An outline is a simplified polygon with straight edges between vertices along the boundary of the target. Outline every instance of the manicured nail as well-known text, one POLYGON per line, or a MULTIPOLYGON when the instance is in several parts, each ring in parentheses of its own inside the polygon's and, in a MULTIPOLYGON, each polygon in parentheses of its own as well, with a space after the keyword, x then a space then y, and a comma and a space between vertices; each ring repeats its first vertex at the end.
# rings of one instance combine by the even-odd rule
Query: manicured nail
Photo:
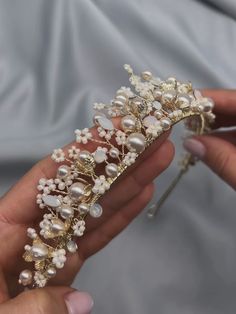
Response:
POLYGON ((68 311, 69 314, 90 314, 94 304, 93 300, 89 294, 84 292, 81 292, 75 291, 71 293, 70 293, 65 296, 65 301, 68 311))
POLYGON ((195 139, 191 138, 187 138, 186 140, 185 138, 183 145, 186 150, 196 157, 200 159, 204 158, 206 151, 206 149, 204 145, 199 141, 195 139))

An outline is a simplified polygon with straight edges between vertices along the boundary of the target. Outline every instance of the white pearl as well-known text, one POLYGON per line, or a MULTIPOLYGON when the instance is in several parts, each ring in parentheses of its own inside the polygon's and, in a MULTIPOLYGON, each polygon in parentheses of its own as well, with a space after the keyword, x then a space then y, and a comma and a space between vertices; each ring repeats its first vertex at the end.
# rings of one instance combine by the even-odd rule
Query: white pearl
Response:
POLYGON ((89 212, 91 216, 95 218, 99 218, 102 214, 103 210, 100 204, 96 203, 95 202, 92 206, 91 204, 90 210, 89 212))
POLYGON ((63 222, 59 219, 52 219, 52 223, 51 230, 52 232, 57 234, 58 233, 63 232, 61 231, 65 231, 65 226, 63 222))
POLYGON ((94 159, 96 163, 101 163, 105 161, 107 159, 106 152, 105 152, 102 150, 96 150, 94 154, 94 159))
POLYGON ((34 244, 31 249, 31 252, 33 260, 36 261, 44 260, 47 257, 48 253, 48 249, 44 244, 40 244, 41 243, 37 244, 34 244))
POLYGON ((74 241, 70 240, 71 241, 67 242, 67 248, 70 253, 75 253, 77 251, 78 247, 76 243, 74 241))
POLYGON ((53 267, 49 267, 46 272, 47 272, 48 277, 53 278, 51 277, 55 277, 56 273, 56 269, 53 267))
POLYGON ((32 273, 31 271, 26 269, 27 270, 24 270, 20 273, 19 278, 19 283, 23 285, 24 286, 28 285, 32 283, 32 273))
POLYGON ((158 101, 154 101, 153 103, 153 107, 158 110, 161 110, 162 108, 162 104, 158 101))
POLYGON ((81 203, 78 208, 81 213, 87 213, 89 210, 89 205, 85 203, 81 203))
POLYGON ((62 165, 58 168, 57 173, 57 177, 60 178, 66 178, 70 173, 70 167, 66 165, 62 165))
POLYGON ((164 131, 165 129, 165 131, 169 129, 170 129, 171 125, 171 122, 169 118, 163 118, 160 120, 161 124, 161 125, 164 131))
POLYGON ((146 140, 143 134, 139 133, 134 133, 130 135, 129 135, 127 139, 126 145, 129 150, 129 151, 133 152, 140 153, 145 149, 146 141, 146 140))
POLYGON ((133 131, 135 130, 136 122, 136 118, 131 115, 126 115, 128 116, 124 116, 121 120, 121 126, 124 131, 133 131))
POLYGON ((118 99, 114 99, 113 103, 114 105, 115 106, 120 109, 122 109, 124 106, 124 102, 118 99))
POLYGON ((109 152, 110 157, 114 158, 118 158, 119 156, 119 150, 116 148, 114 147, 110 149, 109 152))
POLYGON ((75 200, 81 200, 83 197, 85 193, 85 186, 84 184, 80 182, 75 182, 77 183, 72 184, 69 189, 70 196, 75 200))
POLYGON ((144 73, 143 71, 141 75, 143 79, 144 80, 148 81, 152 79, 152 73, 149 71, 144 71, 144 73))
POLYGON ((95 125, 99 125, 99 120, 101 117, 105 117, 105 114, 98 112, 100 113, 96 113, 93 117, 93 121, 95 125))
POLYGON ((170 90, 165 92, 164 92, 162 96, 162 100, 161 98, 163 104, 168 104, 173 102, 176 96, 176 91, 174 90, 170 90))
POLYGON ((157 110, 154 112, 154 115, 158 120, 162 118, 163 117, 163 113, 161 111, 157 110))
POLYGON ((153 94, 153 95, 155 99, 156 100, 160 101, 162 97, 162 91, 158 89, 154 89, 153 94))
POLYGON ((155 116, 150 115, 146 116, 143 120, 143 122, 144 126, 149 127, 151 125, 153 125, 157 123, 158 121, 155 116))
POLYGON ((110 163, 106 165, 105 170, 106 174, 110 177, 116 177, 118 173, 118 167, 117 165, 113 163, 110 163))
POLYGON ((212 100, 210 99, 208 99, 208 100, 204 102, 204 112, 208 112, 212 110, 214 108, 214 104, 212 100))
POLYGON ((180 94, 179 96, 178 94, 177 100, 177 104, 180 109, 185 109, 189 108, 190 104, 190 97, 186 94, 180 94))
POLYGON ((106 130, 113 130, 114 128, 113 122, 107 118, 105 117, 100 117, 99 119, 98 117, 98 122, 101 127, 106 130))
POLYGON ((89 151, 83 150, 84 151, 80 151, 78 155, 78 158, 81 163, 84 163, 88 161, 91 157, 91 153, 89 151))
POLYGON ((124 105, 126 103, 128 99, 127 100, 127 96, 123 94, 120 94, 116 96, 116 100, 118 100, 122 102, 124 105))
POLYGON ((54 208, 56 208, 60 206, 61 205, 61 201, 54 195, 46 195, 42 197, 43 202, 48 206, 54 208))
POLYGON ((63 205, 59 208, 60 214, 63 219, 69 219, 73 217, 74 215, 74 209, 69 206, 65 204, 63 205))

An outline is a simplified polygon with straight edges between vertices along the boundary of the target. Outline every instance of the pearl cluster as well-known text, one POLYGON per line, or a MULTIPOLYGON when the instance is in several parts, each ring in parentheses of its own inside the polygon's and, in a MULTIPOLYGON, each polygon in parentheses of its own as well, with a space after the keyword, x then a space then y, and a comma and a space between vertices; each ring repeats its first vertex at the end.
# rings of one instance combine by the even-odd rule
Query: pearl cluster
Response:
POLYGON ((203 97, 200 92, 192 89, 191 83, 182 83, 172 77, 163 81, 153 76, 151 72, 145 71, 139 76, 134 74, 132 68, 128 65, 124 65, 130 76, 130 82, 136 92, 126 87, 121 87, 109 104, 101 103, 94 103, 95 113, 93 119, 95 127, 91 129, 85 128, 81 130, 75 130, 76 143, 85 145, 91 141, 97 146, 92 152, 73 145, 66 150, 59 148, 54 150, 51 157, 59 166, 55 178, 40 178, 37 188, 39 192, 36 197, 36 201, 40 209, 44 211, 43 218, 39 225, 39 230, 29 228, 26 233, 33 243, 25 246, 24 260, 28 262, 34 262, 34 271, 26 269, 21 272, 19 281, 23 286, 40 287, 45 286, 49 279, 55 276, 58 269, 62 269, 67 259, 66 255, 77 251, 78 238, 83 236, 86 231, 85 219, 88 215, 94 218, 99 218, 102 214, 104 208, 97 202, 100 196, 104 194, 123 171, 134 163, 138 156, 156 139, 164 132, 170 129, 172 125, 185 118, 187 128, 193 132, 197 132, 202 125, 199 116, 204 119, 204 131, 207 131, 209 123, 214 120, 212 100, 203 97), (113 117, 120 117, 119 123, 114 123, 113 117))

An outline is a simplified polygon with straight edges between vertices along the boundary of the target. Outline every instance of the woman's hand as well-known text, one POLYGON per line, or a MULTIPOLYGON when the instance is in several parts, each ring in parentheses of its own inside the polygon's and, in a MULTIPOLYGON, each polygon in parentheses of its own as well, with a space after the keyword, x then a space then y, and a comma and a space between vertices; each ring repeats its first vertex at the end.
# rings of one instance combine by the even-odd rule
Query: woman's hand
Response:
MULTIPOLYGON (((185 140, 184 145, 185 148, 194 155, 206 163, 210 168, 235 189, 236 189, 236 130, 225 129, 224 131, 217 130, 213 133, 209 135, 200 136, 185 140)), ((215 102, 215 107, 214 112, 216 115, 216 121, 214 127, 217 129, 222 127, 227 128, 231 127, 236 127, 236 91, 230 90, 205 90, 203 92, 204 96, 212 98, 215 102)))
MULTIPOLYGON (((80 240, 78 244, 79 248, 77 253, 70 255, 62 271, 58 272, 57 276, 49 282, 52 285, 62 285, 69 286, 80 269, 84 261, 89 257, 101 249, 109 242, 131 222, 149 202, 153 193, 153 181, 161 172, 167 168, 173 158, 174 152, 172 143, 167 140, 168 133, 159 139, 143 153, 133 166, 128 169, 104 196, 100 201, 104 209, 104 214, 98 219, 88 219, 87 224, 86 233, 80 240)), ((50 157, 47 157, 32 168, 0 201, 0 302, 8 301, 0 306, 0 313, 7 313, 2 307, 7 304, 18 304, 20 298, 24 298, 35 293, 45 293, 59 288, 52 288, 40 289, 45 292, 29 292, 22 294, 15 299, 9 300, 10 297, 17 295, 20 291, 17 283, 20 270, 21 271, 29 266, 22 259, 24 245, 28 242, 26 235, 26 231, 29 226, 36 228, 42 218, 43 213, 36 204, 36 196, 37 192, 36 187, 39 179, 42 177, 50 178, 55 176, 58 165, 53 162, 50 157)), ((81 149, 95 150, 95 144, 91 143, 86 145, 80 145, 81 149)), ((17 313, 26 313, 19 308, 17 313)), ((69 289, 61 287, 62 291, 69 289)))

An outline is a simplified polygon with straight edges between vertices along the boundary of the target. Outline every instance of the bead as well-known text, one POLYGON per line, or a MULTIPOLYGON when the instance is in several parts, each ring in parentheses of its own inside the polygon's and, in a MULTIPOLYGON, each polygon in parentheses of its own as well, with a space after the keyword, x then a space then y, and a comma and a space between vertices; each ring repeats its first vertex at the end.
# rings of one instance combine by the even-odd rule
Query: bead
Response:
POLYGON ((35 261, 39 261, 43 260, 47 257, 48 253, 48 249, 44 244, 38 243, 39 244, 34 244, 31 248, 31 252, 33 260, 35 261))
POLYGON ((19 283, 23 285, 24 286, 26 286, 32 283, 32 277, 33 279, 32 273, 31 271, 26 269, 27 270, 24 270, 20 273, 19 278, 19 283))
POLYGON ((118 99, 114 99, 113 104, 114 106, 120 109, 122 109, 124 106, 124 102, 118 99))
POLYGON ((62 165, 58 168, 57 173, 57 177, 60 178, 66 178, 70 173, 70 167, 66 165, 62 165))
POLYGON ((106 153, 107 152, 101 149, 98 149, 100 150, 96 150, 94 153, 94 156, 93 156, 96 163, 100 163, 104 162, 107 158, 106 153))
POLYGON ((90 152, 85 150, 81 151, 80 151, 78 155, 78 158, 81 163, 85 163, 92 157, 90 152))
POLYGON ((95 202, 92 206, 91 204, 90 210, 89 212, 91 216, 95 218, 99 218, 102 214, 103 210, 100 204, 96 203, 95 202))
POLYGON ((67 248, 70 253, 75 253, 77 251, 78 247, 76 243, 73 241, 71 240, 67 242, 67 248))
POLYGON ((134 117, 131 115, 126 115, 128 116, 124 116, 121 120, 121 126, 124 131, 134 131, 136 126, 136 121, 135 117, 134 117))
POLYGON ((48 277, 52 278, 55 277, 56 273, 56 269, 55 268, 51 266, 51 267, 48 268, 46 272, 48 277))
POLYGON ((162 91, 158 89, 154 89, 153 94, 153 95, 155 99, 155 100, 160 101, 162 97, 162 91))
POLYGON ((112 130, 114 129, 114 125, 113 125, 112 121, 105 117, 100 117, 99 119, 98 117, 98 122, 101 127, 106 130, 112 130))
POLYGON ((160 120, 161 124, 161 125, 164 131, 165 129, 165 131, 169 129, 170 129, 171 125, 171 122, 169 118, 163 118, 160 120))
POLYGON ((161 110, 162 108, 162 104, 158 101, 154 101, 153 103, 153 107, 158 110, 161 110))
POLYGON ((78 208, 81 213, 87 213, 88 212, 90 207, 89 206, 89 205, 85 203, 81 203, 78 208))
POLYGON ((152 73, 149 71, 144 71, 144 73, 143 71, 141 75, 143 79, 144 80, 148 81, 152 79, 152 73))
POLYGON ((65 226, 63 222, 59 219, 52 219, 52 223, 51 230, 52 232, 57 234, 58 233, 64 232, 65 230, 65 226))
POLYGON ((154 112, 154 115, 158 120, 162 118, 163 117, 163 113, 161 111, 157 110, 154 112))
POLYGON ((210 111, 214 108, 214 104, 212 100, 210 99, 206 99, 208 100, 204 102, 204 107, 203 111, 205 112, 209 112, 210 111))
POLYGON ((120 153, 118 149, 114 147, 110 149, 109 152, 110 157, 114 158, 118 158, 119 157, 119 153, 120 153))
POLYGON ((99 120, 101 117, 105 117, 105 114, 98 112, 100 113, 96 113, 93 117, 93 121, 95 125, 99 125, 99 120))
POLYGON ((80 182, 75 182, 77 183, 72 184, 69 189, 69 192, 72 199, 77 200, 81 200, 85 194, 85 186, 84 184, 80 182))
POLYGON ((143 120, 143 122, 144 126, 149 127, 151 125, 153 125, 157 123, 158 122, 155 116, 150 115, 146 116, 143 120))
POLYGON ((120 94, 116 96, 116 100, 120 101, 124 104, 126 104, 128 99, 126 95, 125 97, 125 94, 120 94))
POLYGON ((185 109, 189 108, 190 104, 191 100, 190 102, 190 97, 186 94, 179 94, 177 98, 177 106, 181 109, 185 109))
POLYGON ((129 150, 129 151, 133 152, 140 153, 145 149, 146 141, 146 140, 143 134, 139 133, 132 133, 132 134, 128 136, 127 140, 126 145, 129 150))
POLYGON ((106 174, 110 177, 112 177, 112 178, 117 176, 118 172, 118 167, 117 165, 113 163, 110 163, 106 165, 105 170, 106 174))
POLYGON ((172 77, 169 77, 166 81, 166 83, 171 85, 175 86, 177 82, 176 78, 172 77))
POLYGON ((164 93, 163 94, 161 100, 163 104, 169 104, 173 102, 176 97, 176 91, 174 90, 169 90, 164 93))
POLYGON ((59 208, 60 214, 63 219, 69 219, 73 217, 74 215, 74 209, 72 208, 68 205, 65 204, 63 205, 59 208))
POLYGON ((48 206, 54 208, 56 208, 60 206, 61 205, 61 201, 54 195, 46 195, 42 197, 43 202, 48 206))

